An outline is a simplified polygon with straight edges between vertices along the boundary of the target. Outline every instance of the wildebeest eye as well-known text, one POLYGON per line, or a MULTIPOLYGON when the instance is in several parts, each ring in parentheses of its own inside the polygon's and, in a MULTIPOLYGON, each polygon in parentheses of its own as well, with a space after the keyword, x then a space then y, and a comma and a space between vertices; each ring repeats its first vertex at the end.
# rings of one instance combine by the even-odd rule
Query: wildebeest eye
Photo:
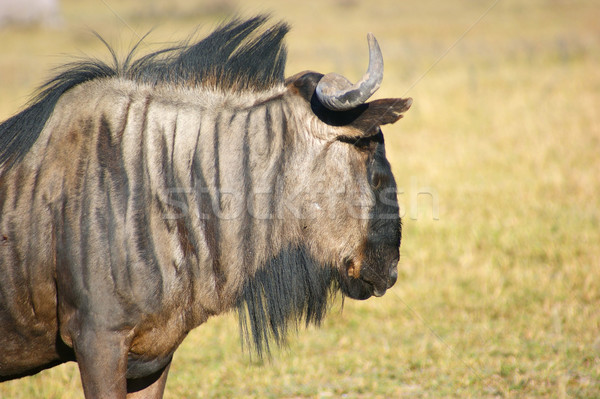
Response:
POLYGON ((378 190, 384 187, 385 187, 389 186, 390 182, 390 177, 388 174, 380 173, 373 173, 371 180, 371 185, 374 190, 378 190))
POLYGON ((372 187, 377 190, 378 189, 382 186, 384 180, 381 175, 377 174, 373 176, 372 183, 372 187))

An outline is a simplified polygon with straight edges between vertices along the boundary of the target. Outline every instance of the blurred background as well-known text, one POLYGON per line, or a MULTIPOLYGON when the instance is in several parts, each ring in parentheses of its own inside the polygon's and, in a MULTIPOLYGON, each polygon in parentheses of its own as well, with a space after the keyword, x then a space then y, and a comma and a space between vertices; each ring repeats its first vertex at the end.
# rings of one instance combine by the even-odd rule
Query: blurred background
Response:
MULTIPOLYGON (((52 68, 84 55, 109 60, 108 50, 91 32, 96 31, 124 57, 138 39, 151 30, 138 52, 142 54, 195 35, 200 38, 227 18, 270 12, 275 20, 286 20, 293 28, 286 40, 289 55, 286 76, 309 68, 323 73, 335 71, 355 80, 365 71, 368 59, 366 32, 376 34, 385 58, 385 78, 376 98, 413 96, 414 104, 403 120, 384 128, 388 156, 397 179, 405 229, 397 285, 383 297, 360 302, 338 299, 321 329, 304 329, 290 339, 290 348, 275 351, 271 360, 258 362, 241 350, 236 318, 233 314, 215 318, 192 332, 176 353, 167 386, 166 398, 427 398, 600 397, 600 23, 600 8, 597 1, 573 0, 489 1, 305 0, 301 2, 266 0, 148 0, 0 0, 0 121, 23 108, 37 86, 52 75, 52 68)), ((0 398, 68 398, 83 397, 75 363, 45 371, 34 377, 0 384, 0 398)))

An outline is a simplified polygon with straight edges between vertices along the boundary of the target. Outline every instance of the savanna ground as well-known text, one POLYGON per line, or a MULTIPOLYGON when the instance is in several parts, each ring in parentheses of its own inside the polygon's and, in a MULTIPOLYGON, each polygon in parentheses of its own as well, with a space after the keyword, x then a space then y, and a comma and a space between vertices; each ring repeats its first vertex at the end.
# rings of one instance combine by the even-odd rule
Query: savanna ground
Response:
MULTIPOLYGON (((236 319, 233 314, 213 319, 191 333, 176 353, 167 386, 166 398, 307 398, 566 397, 600 398, 600 24, 600 8, 596 1, 466 1, 436 2, 431 0, 243 1, 203 1, 63 0, 61 25, 53 27, 7 27, 0 29, 0 120, 19 110, 33 90, 50 72, 50 68, 84 53, 108 60, 108 53, 90 31, 97 31, 123 55, 140 36, 153 28, 140 53, 186 38, 200 24, 199 35, 208 32, 224 17, 269 11, 294 25, 287 39, 289 54, 287 75, 306 69, 336 71, 356 80, 367 66, 366 32, 373 31, 381 44, 386 64, 385 79, 377 97, 410 96, 416 101, 404 120, 384 129, 389 157, 398 181, 405 224, 399 282, 386 296, 362 302, 338 300, 321 328, 304 330, 291 337, 289 348, 275 351, 270 361, 257 362, 241 351, 236 319)), ((0 398, 69 398, 82 396, 76 364, 67 364, 32 377, 0 384, 0 398)))

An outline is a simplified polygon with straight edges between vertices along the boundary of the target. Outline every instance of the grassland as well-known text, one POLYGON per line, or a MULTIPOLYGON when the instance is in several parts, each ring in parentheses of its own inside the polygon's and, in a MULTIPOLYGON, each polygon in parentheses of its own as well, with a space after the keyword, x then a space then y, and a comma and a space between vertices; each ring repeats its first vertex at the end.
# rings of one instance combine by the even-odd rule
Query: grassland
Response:
MULTIPOLYGON (((65 54, 108 56, 90 30, 97 31, 124 53, 139 36, 154 27, 141 52, 185 37, 201 23, 200 33, 209 31, 220 20, 235 11, 244 16, 267 10, 294 25, 287 41, 289 52, 288 75, 304 69, 339 72, 356 79, 366 67, 366 32, 373 31, 381 43, 386 63, 385 80, 377 97, 410 96, 416 101, 404 120, 385 130, 388 154, 401 190, 399 197, 405 217, 399 282, 385 297, 361 302, 337 303, 321 329, 301 330, 287 349, 276 351, 269 362, 252 361, 241 349, 234 315, 215 318, 193 332, 177 352, 167 387, 166 398, 471 398, 599 398, 600 394, 600 30, 600 9, 595 1, 499 1, 479 20, 493 2, 455 1, 451 2, 379 0, 300 1, 184 2, 86 1, 66 0, 61 3, 64 22, 59 28, 12 27, 0 29, 0 120, 15 113, 51 68, 68 60, 65 54)), ((66 364, 33 377, 0 385, 0 398, 70 398, 82 396, 76 365, 66 364)))

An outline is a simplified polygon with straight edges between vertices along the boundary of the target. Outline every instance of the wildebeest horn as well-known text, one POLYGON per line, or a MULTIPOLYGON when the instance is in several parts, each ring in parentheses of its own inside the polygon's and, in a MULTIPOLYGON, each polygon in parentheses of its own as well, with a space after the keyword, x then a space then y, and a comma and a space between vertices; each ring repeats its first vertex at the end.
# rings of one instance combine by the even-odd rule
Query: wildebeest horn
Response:
POLYGON ((328 73, 322 78, 316 88, 316 93, 318 98, 323 105, 330 110, 339 111, 348 110, 354 108, 363 103, 379 88, 383 77, 383 59, 379 45, 373 34, 369 32, 368 36, 369 50, 369 65, 367 70, 361 79, 356 84, 352 84, 347 78, 335 73, 328 73))

